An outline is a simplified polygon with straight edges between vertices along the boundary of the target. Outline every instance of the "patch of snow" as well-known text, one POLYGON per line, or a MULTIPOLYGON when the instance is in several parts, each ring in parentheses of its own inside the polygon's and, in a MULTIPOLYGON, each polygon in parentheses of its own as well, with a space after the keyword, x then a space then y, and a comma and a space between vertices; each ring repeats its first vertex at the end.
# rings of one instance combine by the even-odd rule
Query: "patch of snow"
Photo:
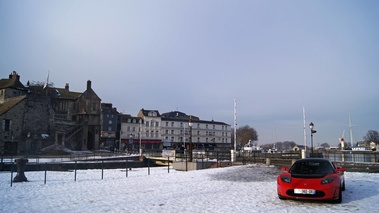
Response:
POLYGON ((150 176, 148 168, 134 168, 128 171, 124 169, 104 170, 103 179, 101 170, 77 170, 77 181, 74 181, 74 172, 57 172, 47 171, 47 181, 44 185, 44 172, 25 172, 28 182, 14 183, 10 188, 11 176, 9 172, 0 172, 0 205, 1 211, 6 213, 25 212, 137 212, 223 212, 358 212, 377 212, 377 207, 375 203, 379 200, 379 174, 359 173, 346 172, 346 189, 343 193, 343 202, 339 204, 285 200, 278 199, 276 188, 276 177, 281 171, 277 168, 272 166, 268 167, 258 164, 183 172, 163 167, 150 168, 150 176))

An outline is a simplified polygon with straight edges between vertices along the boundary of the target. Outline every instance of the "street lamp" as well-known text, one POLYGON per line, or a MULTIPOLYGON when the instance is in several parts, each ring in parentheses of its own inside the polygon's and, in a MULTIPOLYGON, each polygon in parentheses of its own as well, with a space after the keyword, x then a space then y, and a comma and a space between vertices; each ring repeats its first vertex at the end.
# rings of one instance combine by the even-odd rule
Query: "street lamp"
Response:
POLYGON ((313 157, 313 133, 315 133, 318 131, 314 130, 314 124, 311 122, 309 125, 311 132, 311 157, 313 157))
POLYGON ((130 134, 129 143, 127 147, 127 149, 130 153, 130 150, 132 150, 133 138, 133 134, 130 134))
POLYGON ((190 138, 189 153, 189 160, 191 163, 193 158, 192 153, 193 155, 192 150, 192 128, 193 124, 190 116, 189 124, 190 138))
POLYGON ((119 136, 119 153, 121 153, 122 147, 122 132, 120 129, 119 136))
POLYGON ((141 125, 142 121, 140 118, 139 123, 139 147, 140 161, 144 160, 143 159, 142 154, 142 149, 141 134, 141 125))

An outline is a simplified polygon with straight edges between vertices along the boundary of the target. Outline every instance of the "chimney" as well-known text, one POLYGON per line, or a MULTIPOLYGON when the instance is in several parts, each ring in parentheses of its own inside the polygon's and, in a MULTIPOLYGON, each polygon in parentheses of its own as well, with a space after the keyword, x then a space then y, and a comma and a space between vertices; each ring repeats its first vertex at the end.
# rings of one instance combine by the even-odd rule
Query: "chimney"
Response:
POLYGON ((18 72, 14 71, 9 75, 9 79, 13 79, 15 77, 18 81, 20 78, 20 76, 16 73, 18 72))
POLYGON ((87 82, 87 90, 91 89, 91 81, 89 79, 87 82))
POLYGON ((65 90, 69 90, 69 83, 66 83, 65 86, 65 90))

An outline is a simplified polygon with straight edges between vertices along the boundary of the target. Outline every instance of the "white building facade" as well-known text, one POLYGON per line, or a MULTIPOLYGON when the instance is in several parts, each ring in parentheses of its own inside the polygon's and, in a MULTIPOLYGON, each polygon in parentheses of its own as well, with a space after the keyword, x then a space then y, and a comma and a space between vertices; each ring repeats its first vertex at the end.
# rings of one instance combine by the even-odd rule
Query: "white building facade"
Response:
POLYGON ((209 121, 201 120, 195 116, 189 116, 184 113, 178 111, 160 114, 157 110, 149 110, 141 109, 137 116, 123 115, 121 122, 121 128, 120 135, 122 143, 129 150, 138 150, 140 146, 145 150, 178 149, 183 147, 189 149, 190 137, 192 135, 192 145, 194 149, 208 149, 210 150, 231 149, 231 126, 223 122, 209 121), (190 120, 192 124, 192 134, 190 128, 190 120))

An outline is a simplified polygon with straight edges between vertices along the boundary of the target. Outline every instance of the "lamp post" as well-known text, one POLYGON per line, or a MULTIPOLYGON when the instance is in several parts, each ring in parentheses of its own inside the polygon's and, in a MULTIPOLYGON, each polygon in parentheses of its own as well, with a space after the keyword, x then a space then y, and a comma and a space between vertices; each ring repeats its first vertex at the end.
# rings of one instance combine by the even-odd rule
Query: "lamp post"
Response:
POLYGON ((311 157, 313 157, 313 133, 315 133, 318 131, 314 130, 314 124, 311 122, 309 125, 311 132, 311 157))
POLYGON ((142 138, 141 133, 141 128, 142 120, 139 120, 139 147, 140 161, 144 160, 143 159, 142 152, 142 145, 141 136, 142 138))
POLYGON ((122 147, 122 132, 120 129, 119 136, 119 147, 118 150, 119 148, 119 153, 121 153, 122 147))
POLYGON ((133 138, 133 134, 130 134, 129 143, 127 147, 127 149, 128 151, 132 150, 133 138))
POLYGON ((193 155, 192 150, 192 128, 193 122, 192 124, 191 116, 189 122, 189 128, 190 134, 189 138, 190 137, 189 152, 189 160, 191 163, 193 158, 192 153, 193 155))

